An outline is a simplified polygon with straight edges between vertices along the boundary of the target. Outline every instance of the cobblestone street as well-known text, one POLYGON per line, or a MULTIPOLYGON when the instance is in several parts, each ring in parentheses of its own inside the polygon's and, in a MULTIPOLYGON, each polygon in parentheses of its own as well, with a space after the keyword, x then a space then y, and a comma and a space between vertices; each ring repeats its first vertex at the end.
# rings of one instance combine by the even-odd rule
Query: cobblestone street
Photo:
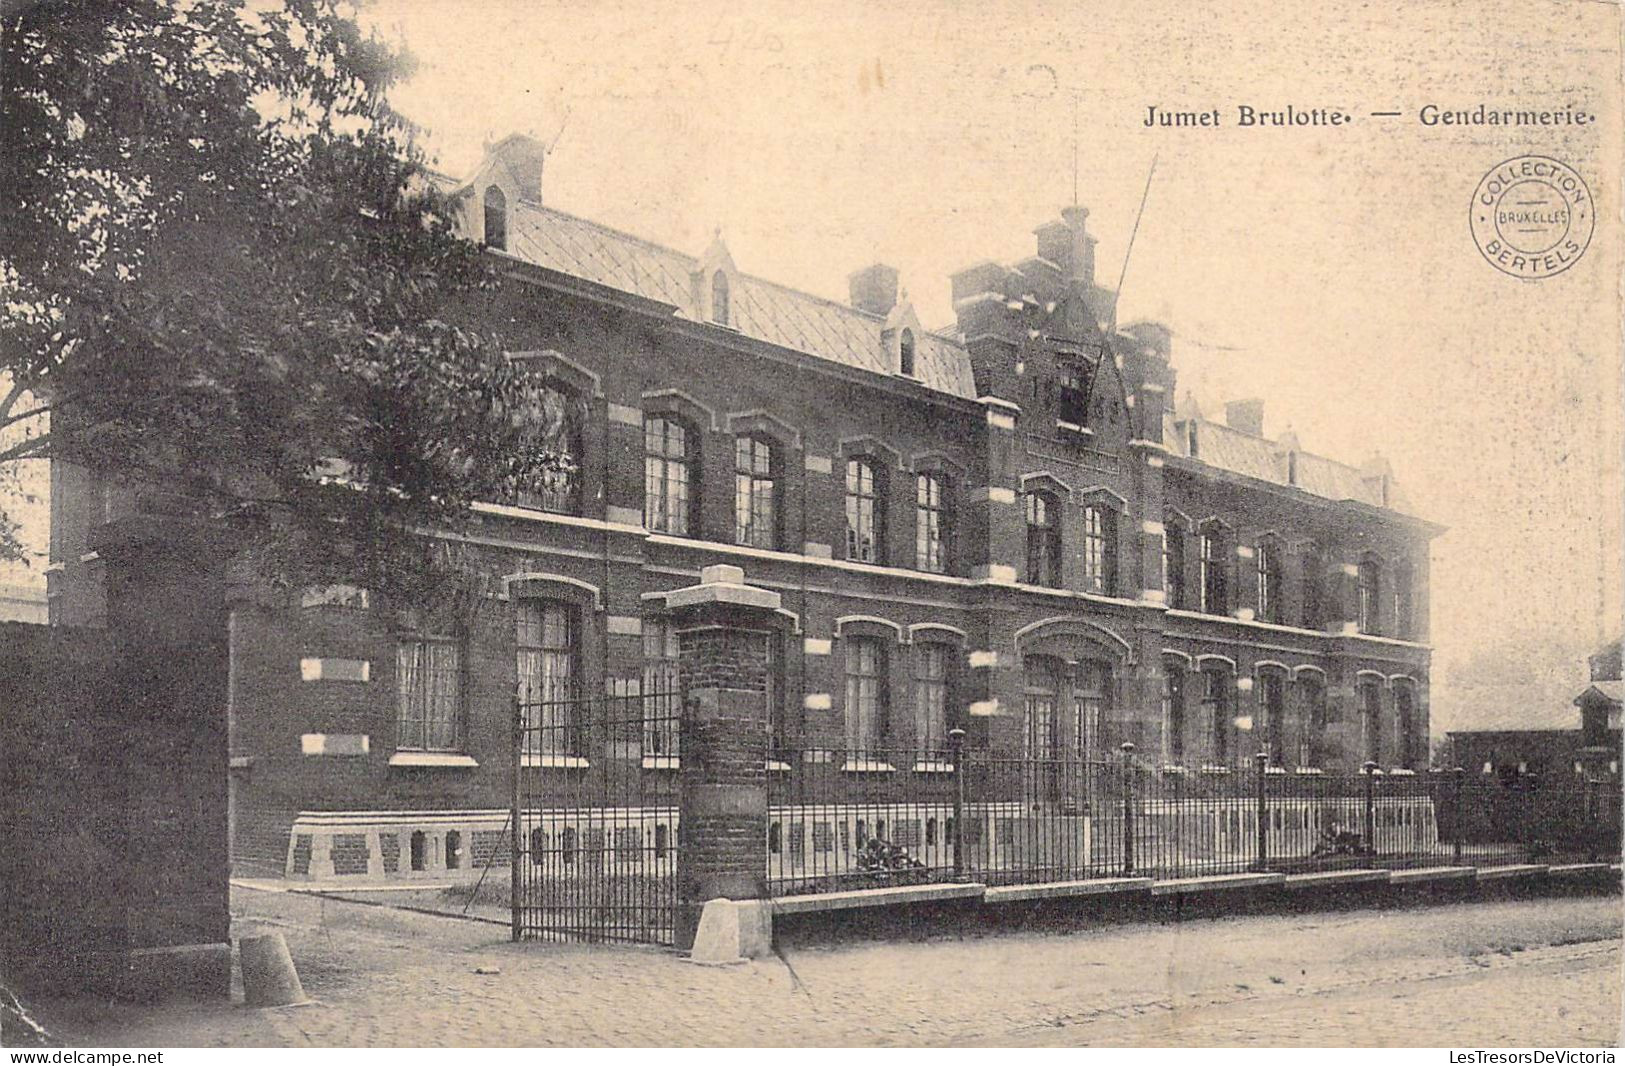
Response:
POLYGON ((806 948, 738 967, 702 969, 660 949, 508 944, 503 928, 312 897, 236 889, 232 897, 239 933, 274 927, 284 932, 313 1005, 260 1011, 222 1004, 139 1007, 84 1001, 39 1004, 39 1015, 61 1040, 75 1045, 264 1046, 339 1045, 876 1045, 967 1044, 1158 1045, 1613 1045, 1620 1037, 1621 905, 1618 896, 1473 903, 1437 907, 1109 927, 1064 934, 1009 933, 990 937, 806 948))

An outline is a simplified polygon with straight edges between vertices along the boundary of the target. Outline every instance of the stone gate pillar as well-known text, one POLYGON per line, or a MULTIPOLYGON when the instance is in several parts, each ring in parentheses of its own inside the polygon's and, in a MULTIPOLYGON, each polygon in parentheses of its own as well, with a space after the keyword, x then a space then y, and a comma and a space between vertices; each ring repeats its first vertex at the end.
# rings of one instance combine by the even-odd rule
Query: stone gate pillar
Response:
POLYGON ((746 585, 740 567, 719 565, 703 568, 700 584, 670 592, 665 601, 679 640, 679 667, 683 697, 680 741, 677 947, 691 948, 705 902, 716 899, 753 900, 764 897, 768 821, 767 766, 769 751, 768 671, 770 635, 779 627, 779 593, 746 585))

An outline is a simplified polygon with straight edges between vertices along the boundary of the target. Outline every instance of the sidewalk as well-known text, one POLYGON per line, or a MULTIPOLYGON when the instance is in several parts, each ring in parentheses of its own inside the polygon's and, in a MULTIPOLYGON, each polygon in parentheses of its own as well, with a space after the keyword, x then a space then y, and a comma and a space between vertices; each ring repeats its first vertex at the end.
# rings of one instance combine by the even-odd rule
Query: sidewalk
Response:
MULTIPOLYGON (((74 1044, 278 1046, 325 1045, 864 1045, 1041 1042, 1253 1042, 1238 1023, 1289 1007, 1301 1027, 1316 1024, 1316 1002, 1338 1002, 1342 1026, 1332 1038, 1305 1029, 1301 1042, 1599 1044, 1618 1040, 1621 914, 1617 896, 1190 922, 1181 925, 1112 927, 1058 935, 1021 933, 957 940, 875 943, 791 951, 787 964, 775 957, 736 967, 699 968, 662 949, 508 943, 489 925, 308 896, 237 889, 233 891, 234 935, 277 927, 286 937, 313 1006, 257 1011, 224 1004, 179 1004, 148 1008, 81 1001, 39 1004, 39 1015, 61 1038, 74 1044), (1563 1010, 1464 1015, 1460 1027, 1432 1007, 1422 1016, 1385 1006, 1394 995, 1439 989, 1438 1003, 1467 1011, 1476 999, 1443 989, 1496 976, 1526 980, 1566 980, 1563 1010)), ((1296 1030, 1271 1025, 1265 1042, 1292 1043, 1296 1030)))

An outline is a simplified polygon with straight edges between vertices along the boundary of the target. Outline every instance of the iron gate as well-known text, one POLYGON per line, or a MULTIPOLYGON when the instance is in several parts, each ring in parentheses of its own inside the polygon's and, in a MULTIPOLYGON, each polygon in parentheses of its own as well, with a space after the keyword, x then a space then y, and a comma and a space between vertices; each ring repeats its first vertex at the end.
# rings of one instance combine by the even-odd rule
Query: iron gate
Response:
POLYGON ((679 701, 673 687, 614 681, 610 693, 517 703, 514 726, 511 895, 513 938, 588 942, 623 941, 672 944, 677 911, 678 773, 679 701))

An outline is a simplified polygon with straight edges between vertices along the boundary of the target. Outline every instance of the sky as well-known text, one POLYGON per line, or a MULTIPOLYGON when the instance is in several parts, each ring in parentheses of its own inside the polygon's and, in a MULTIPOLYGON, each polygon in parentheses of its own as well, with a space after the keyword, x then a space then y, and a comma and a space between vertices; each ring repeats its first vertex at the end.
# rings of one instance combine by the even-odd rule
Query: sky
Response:
POLYGON ((877 260, 895 265, 924 323, 951 324, 948 274, 983 259, 1013 261, 1033 252, 1032 230, 1074 199, 1090 208, 1103 283, 1115 285, 1154 159, 1155 167, 1121 291, 1119 321, 1152 318, 1172 328, 1179 383, 1212 401, 1261 395, 1270 436, 1292 427, 1306 449, 1357 463, 1379 449, 1426 517, 1451 527, 1433 546, 1434 732, 1458 724, 1473 702, 1463 675, 1581 688, 1578 656, 1620 629, 1621 443, 1618 163, 1621 158, 1618 13, 1615 5, 1563 2, 1296 5, 1286 17, 1251 4, 1119 3, 551 3, 531 0, 373 0, 363 17, 416 54, 419 70, 393 99, 418 124, 440 170, 467 175, 488 143, 517 130, 553 143, 543 179, 543 202, 698 255, 719 228, 740 270, 844 300, 847 274, 877 260), (1572 269, 1541 282, 1508 278, 1483 260, 1469 233, 1468 206, 1479 180, 1498 162, 1530 152, 1559 158, 1582 174, 1605 214, 1586 253, 1572 269), (1477 105, 1578 109, 1598 116, 1588 127, 1422 127, 1415 114, 1425 103, 1468 109, 1477 105), (1238 129, 1236 106, 1342 109, 1356 117, 1346 128, 1238 129), (1146 129, 1147 106, 1222 113, 1220 128, 1146 129))

